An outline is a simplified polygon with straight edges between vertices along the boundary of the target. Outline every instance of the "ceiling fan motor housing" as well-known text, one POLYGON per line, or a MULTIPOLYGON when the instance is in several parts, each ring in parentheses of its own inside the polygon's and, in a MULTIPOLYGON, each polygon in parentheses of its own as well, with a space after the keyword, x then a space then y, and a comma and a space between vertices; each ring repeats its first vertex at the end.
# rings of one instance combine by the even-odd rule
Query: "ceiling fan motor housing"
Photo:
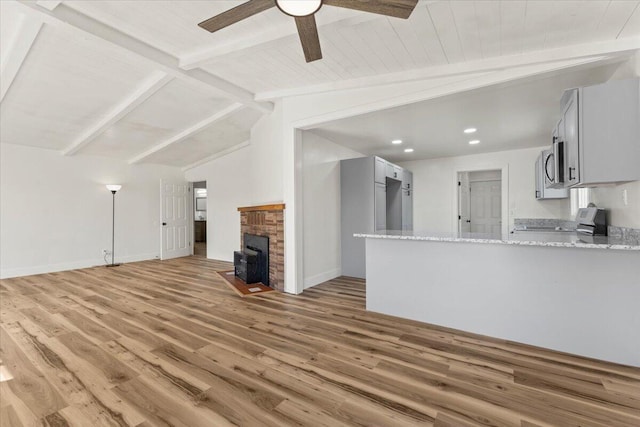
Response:
POLYGON ((322 4, 322 0, 275 0, 277 8, 284 13, 290 16, 294 17, 298 17, 309 16, 314 14, 321 8, 322 4))

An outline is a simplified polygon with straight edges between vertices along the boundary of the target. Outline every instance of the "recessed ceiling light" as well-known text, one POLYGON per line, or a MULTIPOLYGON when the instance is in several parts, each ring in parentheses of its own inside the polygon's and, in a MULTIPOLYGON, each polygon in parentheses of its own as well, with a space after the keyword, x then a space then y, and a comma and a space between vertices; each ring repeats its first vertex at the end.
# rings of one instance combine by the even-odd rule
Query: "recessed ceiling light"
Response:
POLYGON ((470 145, 475 145, 480 143, 480 140, 472 140, 470 141, 469 142, 470 145))
POLYGON ((407 148, 403 150, 405 151, 403 152, 410 153, 414 151, 414 149, 412 148, 407 148))
POLYGON ((466 134, 470 134, 475 132, 478 130, 475 128, 468 128, 464 130, 465 135, 466 134))
POLYGON ((402 144, 403 141, 399 139, 395 139, 397 140, 392 140, 391 143, 395 145, 402 144))

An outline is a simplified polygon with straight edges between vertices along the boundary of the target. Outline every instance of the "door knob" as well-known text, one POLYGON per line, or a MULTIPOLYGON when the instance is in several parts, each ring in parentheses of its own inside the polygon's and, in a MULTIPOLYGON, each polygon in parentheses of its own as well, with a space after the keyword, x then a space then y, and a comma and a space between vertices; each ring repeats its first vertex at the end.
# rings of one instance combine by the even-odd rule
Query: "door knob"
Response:
POLYGON ((162 225, 165 226, 168 224, 165 222, 163 222, 162 225))

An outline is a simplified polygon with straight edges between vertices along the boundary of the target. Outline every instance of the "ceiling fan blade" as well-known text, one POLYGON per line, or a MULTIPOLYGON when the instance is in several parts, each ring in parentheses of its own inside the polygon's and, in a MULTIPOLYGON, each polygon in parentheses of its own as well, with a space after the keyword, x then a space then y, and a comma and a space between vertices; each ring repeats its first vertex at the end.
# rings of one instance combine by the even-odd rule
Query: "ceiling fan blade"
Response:
POLYGON ((308 63, 322 58, 322 54, 318 35, 316 23, 314 15, 308 15, 310 16, 296 17, 295 20, 306 61, 308 63))
POLYGON ((210 32, 214 32, 233 24, 266 10, 276 6, 275 0, 250 0, 198 24, 198 26, 210 32))
POLYGON ((323 0, 323 4, 339 7, 358 10, 373 13, 394 17, 406 19, 410 16, 417 4, 419 0, 323 0))

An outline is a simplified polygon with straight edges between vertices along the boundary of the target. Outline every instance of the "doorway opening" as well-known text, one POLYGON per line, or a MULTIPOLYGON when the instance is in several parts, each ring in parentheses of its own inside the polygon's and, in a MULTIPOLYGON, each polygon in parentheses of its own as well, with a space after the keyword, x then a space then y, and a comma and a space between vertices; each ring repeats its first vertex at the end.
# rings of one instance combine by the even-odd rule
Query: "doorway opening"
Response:
POLYGON ((458 233, 480 233, 499 238, 502 232, 502 170, 467 171, 458 173, 458 233))
POLYGON ((207 257, 207 188, 206 181, 193 182, 193 198, 194 214, 193 218, 194 242, 194 249, 193 256, 207 257))

